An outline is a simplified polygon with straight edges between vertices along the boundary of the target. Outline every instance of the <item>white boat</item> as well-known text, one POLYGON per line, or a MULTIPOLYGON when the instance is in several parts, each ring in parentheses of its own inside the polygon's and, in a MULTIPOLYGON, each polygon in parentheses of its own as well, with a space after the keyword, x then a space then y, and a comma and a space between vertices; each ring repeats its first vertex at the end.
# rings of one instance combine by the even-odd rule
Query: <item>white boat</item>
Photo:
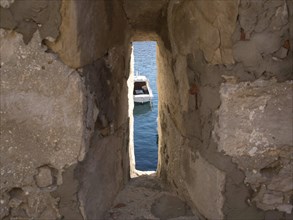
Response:
POLYGON ((134 78, 134 92, 133 90, 134 102, 137 103, 144 103, 151 102, 153 95, 152 90, 151 90, 149 81, 147 77, 142 75, 135 75, 134 78))

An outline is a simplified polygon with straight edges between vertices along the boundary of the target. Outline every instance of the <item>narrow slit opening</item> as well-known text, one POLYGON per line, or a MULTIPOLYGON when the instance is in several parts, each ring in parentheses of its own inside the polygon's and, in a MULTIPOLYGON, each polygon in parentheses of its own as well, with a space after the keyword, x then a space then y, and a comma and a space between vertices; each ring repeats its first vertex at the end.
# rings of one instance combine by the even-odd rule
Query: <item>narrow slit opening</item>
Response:
POLYGON ((157 127, 158 109, 157 75, 157 68, 156 55, 157 41, 134 41, 132 44, 132 51, 130 76, 128 81, 129 97, 129 114, 131 119, 130 126, 130 150, 131 176, 134 177, 140 175, 146 175, 155 173, 157 169, 158 159, 158 131, 157 127))

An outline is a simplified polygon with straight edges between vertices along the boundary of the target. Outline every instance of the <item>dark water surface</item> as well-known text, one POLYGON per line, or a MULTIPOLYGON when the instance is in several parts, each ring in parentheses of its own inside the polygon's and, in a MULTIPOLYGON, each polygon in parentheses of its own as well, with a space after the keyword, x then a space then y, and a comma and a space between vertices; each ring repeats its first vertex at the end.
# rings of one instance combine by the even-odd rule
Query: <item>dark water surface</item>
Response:
POLYGON ((156 170, 157 166, 158 151, 157 144, 157 125, 158 103, 158 96, 156 82, 157 73, 156 56, 156 42, 133 42, 134 54, 134 73, 138 72, 142 75, 144 75, 149 79, 151 88, 154 96, 151 104, 136 104, 134 108, 134 145, 136 165, 136 169, 144 171, 151 170, 156 170))

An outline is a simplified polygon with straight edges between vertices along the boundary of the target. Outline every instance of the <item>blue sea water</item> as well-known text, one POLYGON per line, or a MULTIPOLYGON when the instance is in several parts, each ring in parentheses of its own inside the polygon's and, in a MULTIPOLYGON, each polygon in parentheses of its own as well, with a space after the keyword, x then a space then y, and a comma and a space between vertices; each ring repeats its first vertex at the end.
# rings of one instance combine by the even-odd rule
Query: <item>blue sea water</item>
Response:
POLYGON ((142 75, 144 75, 149 79, 151 88, 154 96, 151 104, 136 104, 134 107, 134 144, 136 167, 137 170, 148 171, 155 171, 157 167, 158 150, 157 143, 157 126, 158 104, 158 97, 156 79, 157 75, 156 54, 156 42, 149 42, 133 42, 134 54, 134 73, 138 72, 142 75))

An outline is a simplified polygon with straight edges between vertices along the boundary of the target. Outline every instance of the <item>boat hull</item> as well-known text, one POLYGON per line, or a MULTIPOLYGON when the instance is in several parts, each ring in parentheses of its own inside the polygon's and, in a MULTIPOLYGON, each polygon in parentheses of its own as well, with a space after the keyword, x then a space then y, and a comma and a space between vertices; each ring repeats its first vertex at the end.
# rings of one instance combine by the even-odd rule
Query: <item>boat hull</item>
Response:
POLYGON ((149 95, 134 95, 134 102, 137 103, 144 103, 151 102, 151 101, 153 97, 149 95))
POLYGON ((151 102, 153 97, 152 89, 150 87, 149 80, 144 76, 140 75, 134 77, 134 96, 133 94, 134 103, 139 103, 141 104, 151 102), (143 87, 146 87, 146 89, 143 89, 143 87))

